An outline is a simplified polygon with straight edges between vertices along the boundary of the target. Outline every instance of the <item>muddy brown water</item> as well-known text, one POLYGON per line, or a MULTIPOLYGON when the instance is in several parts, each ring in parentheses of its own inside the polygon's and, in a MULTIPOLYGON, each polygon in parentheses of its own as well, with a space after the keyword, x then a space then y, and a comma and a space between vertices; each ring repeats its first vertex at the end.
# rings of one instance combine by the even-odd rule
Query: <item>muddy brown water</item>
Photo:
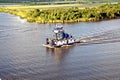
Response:
POLYGON ((120 19, 116 19, 112 20, 97 22, 85 22, 70 24, 63 24, 65 31, 71 34, 76 38, 80 38, 87 41, 87 42, 91 44, 86 45, 82 45, 72 46, 68 48, 64 48, 48 49, 42 46, 45 42, 46 37, 51 37, 51 39, 53 34, 52 30, 55 26, 55 24, 43 24, 29 23, 24 20, 12 15, 4 13, 0 13, 0 78, 3 80, 120 80, 120 19))

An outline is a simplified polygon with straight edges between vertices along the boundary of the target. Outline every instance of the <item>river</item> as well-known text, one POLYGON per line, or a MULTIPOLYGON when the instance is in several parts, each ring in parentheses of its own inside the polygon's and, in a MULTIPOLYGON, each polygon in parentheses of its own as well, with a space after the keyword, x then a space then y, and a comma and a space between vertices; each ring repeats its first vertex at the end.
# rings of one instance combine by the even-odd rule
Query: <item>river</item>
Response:
POLYGON ((43 24, 31 23, 25 22, 27 21, 16 16, 4 13, 0 13, 0 79, 5 80, 120 80, 120 27, 120 19, 108 20, 109 21, 91 22, 85 22, 70 24, 63 24, 65 31, 71 34, 76 38, 80 37, 91 43, 92 44, 85 45, 81 45, 73 46, 68 48, 64 48, 48 49, 41 45, 45 43, 45 39, 48 37, 52 37, 53 32, 52 31, 55 26, 55 24, 43 24))

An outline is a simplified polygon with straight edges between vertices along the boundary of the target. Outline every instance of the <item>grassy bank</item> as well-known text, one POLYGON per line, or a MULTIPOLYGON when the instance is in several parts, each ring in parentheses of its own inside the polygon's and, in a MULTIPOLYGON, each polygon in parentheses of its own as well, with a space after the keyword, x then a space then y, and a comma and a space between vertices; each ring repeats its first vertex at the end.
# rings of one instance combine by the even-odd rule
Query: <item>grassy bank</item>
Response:
POLYGON ((30 22, 45 23, 69 23, 73 22, 94 21, 98 21, 106 19, 111 19, 120 17, 120 4, 107 4, 100 6, 88 8, 83 8, 79 7, 83 5, 76 4, 72 5, 70 4, 66 4, 64 5, 56 5, 56 7, 53 6, 55 5, 50 5, 34 6, 23 6, 9 7, 5 7, 0 9, 1 12, 4 12, 13 14, 22 17, 20 18, 24 18, 26 19, 30 22))

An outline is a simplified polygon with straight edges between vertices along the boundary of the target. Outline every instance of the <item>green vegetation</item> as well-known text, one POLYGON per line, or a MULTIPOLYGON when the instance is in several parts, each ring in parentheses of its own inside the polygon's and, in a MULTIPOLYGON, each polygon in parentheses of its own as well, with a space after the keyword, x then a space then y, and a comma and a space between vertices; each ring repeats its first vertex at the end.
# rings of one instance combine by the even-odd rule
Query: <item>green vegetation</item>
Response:
POLYGON ((0 12, 3 12, 3 8, 0 8, 0 12))
POLYGON ((0 5, 1 3, 4 4, 10 4, 8 3, 17 4, 30 5, 52 5, 55 4, 53 5, 64 4, 89 4, 93 3, 91 4, 95 3, 98 4, 103 3, 107 3, 120 2, 120 0, 0 0, 0 5))
POLYGON ((102 20, 109 19, 119 18, 120 16, 120 3, 118 4, 107 4, 97 7, 87 8, 81 9, 78 7, 67 8, 63 8, 47 9, 38 9, 40 8, 36 9, 38 8, 30 9, 31 8, 27 9, 22 9, 24 8, 20 9, 10 8, 6 8, 2 9, 1 7, 0 11, 9 13, 22 17, 20 18, 25 18, 30 22, 45 23, 55 23, 59 22, 61 23, 72 22, 76 22, 91 21, 98 21, 102 20))

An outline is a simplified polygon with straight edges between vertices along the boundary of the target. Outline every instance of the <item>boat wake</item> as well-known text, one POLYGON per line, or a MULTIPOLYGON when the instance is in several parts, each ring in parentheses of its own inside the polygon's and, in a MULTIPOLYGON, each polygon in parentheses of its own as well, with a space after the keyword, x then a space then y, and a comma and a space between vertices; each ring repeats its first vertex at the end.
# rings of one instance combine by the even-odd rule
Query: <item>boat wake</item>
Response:
POLYGON ((98 33, 100 34, 95 34, 90 36, 84 37, 80 39, 83 43, 84 45, 84 43, 87 44, 100 44, 109 43, 120 42, 120 29, 115 29, 117 30, 111 30, 106 32, 98 33))

